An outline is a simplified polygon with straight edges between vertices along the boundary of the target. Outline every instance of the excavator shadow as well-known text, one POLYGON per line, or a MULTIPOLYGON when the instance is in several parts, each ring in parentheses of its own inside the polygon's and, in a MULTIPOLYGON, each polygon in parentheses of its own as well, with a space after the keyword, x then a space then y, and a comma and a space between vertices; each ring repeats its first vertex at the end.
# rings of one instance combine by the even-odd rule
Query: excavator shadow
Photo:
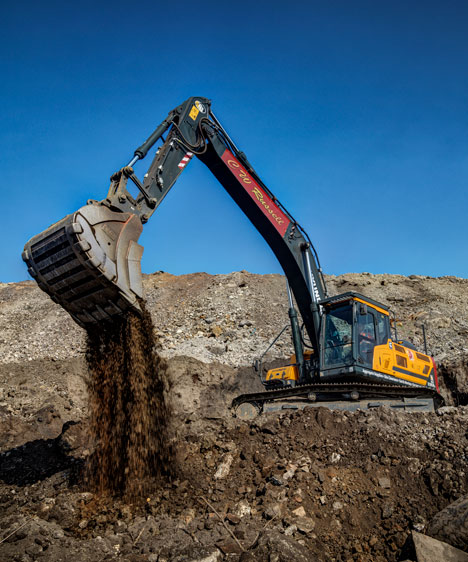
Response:
POLYGON ((0 453, 0 481, 8 485, 27 486, 46 479, 56 474, 65 472, 64 477, 70 485, 77 483, 83 468, 84 461, 68 455, 62 446, 60 436, 54 439, 37 439, 26 443, 22 445, 0 453))

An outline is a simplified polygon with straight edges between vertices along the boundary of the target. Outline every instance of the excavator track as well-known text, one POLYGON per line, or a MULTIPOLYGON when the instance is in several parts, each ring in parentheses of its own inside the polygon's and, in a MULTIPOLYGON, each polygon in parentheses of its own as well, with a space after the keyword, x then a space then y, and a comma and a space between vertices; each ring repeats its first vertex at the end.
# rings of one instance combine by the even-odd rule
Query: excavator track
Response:
POLYGON ((309 384, 240 395, 232 401, 231 407, 236 417, 243 419, 253 419, 258 415, 265 412, 298 409, 320 406, 331 408, 350 410, 363 409, 370 409, 385 405, 395 408, 413 411, 427 410, 432 411, 437 410, 443 403, 443 399, 437 391, 424 387, 415 387, 385 384, 359 383, 335 383, 321 383, 309 384))

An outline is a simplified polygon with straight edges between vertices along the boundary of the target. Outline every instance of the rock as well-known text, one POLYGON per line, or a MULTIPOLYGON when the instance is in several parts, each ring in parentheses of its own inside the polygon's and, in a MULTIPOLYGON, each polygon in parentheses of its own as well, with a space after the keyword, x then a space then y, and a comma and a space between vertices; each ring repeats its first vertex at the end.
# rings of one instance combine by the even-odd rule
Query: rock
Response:
POLYGON ((298 529, 296 525, 290 525, 284 530, 284 534, 287 536, 292 536, 297 530, 298 529))
POLYGON ((384 519, 387 519, 391 517, 392 516, 394 512, 394 508, 391 504, 387 503, 386 502, 383 506, 381 511, 383 520, 384 519))
POLYGON ((243 551, 241 547, 240 547, 238 543, 231 539, 226 539, 215 544, 221 550, 223 554, 227 555, 236 554, 241 554, 243 551))
POLYGON ((224 478, 229 474, 231 466, 233 461, 233 457, 232 454, 228 453, 229 454, 226 454, 221 464, 219 465, 217 470, 214 475, 214 479, 220 479, 224 478))
POLYGON ((280 504, 272 504, 274 505, 270 505, 264 510, 263 514, 266 519, 270 520, 279 517, 281 517, 283 513, 283 506, 280 504))
POLYGON ((56 521, 63 528, 71 527, 75 523, 76 517, 76 506, 75 504, 78 498, 77 497, 71 498, 62 497, 58 497, 49 512, 48 519, 51 521, 56 521))
POLYGON ((426 533, 431 536, 447 543, 453 546, 464 550, 468 550, 468 496, 464 496, 451 504, 434 516, 427 528, 426 533))
POLYGON ((270 476, 269 481, 269 482, 275 486, 282 486, 284 483, 282 476, 279 474, 274 475, 270 476))
POLYGON ((258 545, 253 552, 259 561, 265 560, 280 562, 311 562, 310 551, 304 546, 300 544, 291 537, 280 533, 274 530, 270 530, 262 535, 259 540, 258 545))
POLYGON ((389 478, 387 477, 379 477, 378 479, 378 483, 381 488, 387 489, 391 488, 391 483, 389 478))
POLYGON ((341 457, 341 456, 339 453, 333 452, 330 457, 330 462, 334 464, 340 461, 341 457))
POLYGON ((188 525, 190 523, 195 519, 196 513, 194 509, 193 508, 189 508, 184 511, 181 515, 181 519, 184 523, 188 525))
POLYGON ((298 467, 297 466, 297 465, 290 464, 289 466, 288 464, 287 471, 283 474, 282 478, 285 482, 293 477, 298 467))
POLYGON ((308 517, 298 517, 295 521, 295 526, 296 524, 298 530, 303 533, 306 534, 310 533, 314 530, 315 526, 315 521, 312 519, 308 517))
POLYGON ((223 329, 218 325, 214 325, 211 329, 211 334, 209 334, 213 337, 219 337, 223 333, 223 329))
POLYGON ((232 513, 229 513, 226 515, 226 519, 231 523, 234 525, 236 525, 240 523, 241 519, 240 517, 232 513))
POLYGON ((207 554, 205 555, 206 554, 200 552, 198 553, 196 558, 194 558, 189 562, 218 562, 222 557, 221 553, 217 550, 211 550, 211 552, 210 553, 207 548, 207 554))
POLYGON ((87 457, 93 448, 93 445, 90 440, 88 431, 84 423, 69 421, 64 424, 58 442, 60 447, 66 454, 75 458, 83 459, 87 457))
POLYGON ((251 514, 251 508, 249 504, 246 500, 241 500, 241 501, 237 503, 237 504, 233 510, 233 513, 239 517, 240 518, 242 518, 251 514))
POLYGON ((292 511, 292 514, 296 516, 297 517, 304 517, 306 516, 306 512, 304 508, 304 507, 301 506, 292 511))
POLYGON ((468 562, 468 553, 462 551, 446 543, 425 535, 412 531, 412 535, 417 557, 417 562, 468 562))
POLYGON ((60 434, 63 424, 60 414, 54 405, 50 405, 42 408, 36 412, 35 417, 36 427, 44 439, 55 438, 60 434))

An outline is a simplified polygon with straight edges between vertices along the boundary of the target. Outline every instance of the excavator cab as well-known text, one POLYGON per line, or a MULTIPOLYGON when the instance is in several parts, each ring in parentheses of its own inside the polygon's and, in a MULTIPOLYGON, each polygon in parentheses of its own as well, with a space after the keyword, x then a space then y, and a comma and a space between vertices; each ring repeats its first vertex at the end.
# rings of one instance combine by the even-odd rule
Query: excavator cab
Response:
MULTIPOLYGON (((386 346, 391 338, 389 312, 387 307, 357 293, 350 292, 321 301, 322 312, 320 333, 319 362, 313 360, 317 357, 309 350, 305 352, 303 358, 305 365, 301 380, 300 369, 295 353, 291 356, 289 365, 269 370, 262 384, 269 388, 293 386, 319 380, 323 382, 335 379, 347 379, 351 373, 354 377, 359 373, 358 379, 366 380, 366 370, 373 369, 375 349, 386 346)), ((371 376, 375 381, 375 374, 371 376)))
POLYGON ((388 307, 358 293, 348 292, 322 301, 323 312, 321 329, 320 364, 319 381, 324 382, 350 379, 374 383, 379 379, 390 384, 417 385, 435 389, 438 384, 434 360, 426 354, 418 352, 411 344, 393 341, 391 336, 390 315, 388 307))
POLYGON ((321 371, 322 377, 330 375, 337 369, 342 372, 343 368, 352 366, 356 364, 372 368, 374 351, 376 346, 386 344, 390 336, 390 325, 388 308, 356 293, 346 293, 338 297, 334 297, 324 302, 324 313, 322 321, 322 338, 321 371))
POLYGON ((416 411, 426 410, 431 411, 440 405, 436 367, 433 358, 416 350, 409 342, 397 341, 396 334, 392 337, 390 321, 390 312, 388 307, 356 292, 349 292, 325 299, 320 302, 321 316, 318 355, 311 350, 304 351, 302 367, 295 354, 291 356, 289 365, 269 370, 262 382, 272 397, 267 401, 263 395, 244 395, 233 401, 237 417, 249 419, 260 411, 264 412, 326 405, 331 408, 352 410, 373 408, 385 405, 394 408, 416 411), (402 394, 401 386, 407 387, 402 394))

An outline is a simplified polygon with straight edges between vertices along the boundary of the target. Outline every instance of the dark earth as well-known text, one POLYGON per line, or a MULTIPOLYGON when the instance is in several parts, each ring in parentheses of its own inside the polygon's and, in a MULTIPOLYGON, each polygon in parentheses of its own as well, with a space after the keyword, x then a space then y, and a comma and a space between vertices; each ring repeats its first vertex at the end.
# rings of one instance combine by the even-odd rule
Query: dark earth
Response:
MULTIPOLYGON (((242 347, 247 356, 273 337, 264 303, 282 299, 283 279, 279 276, 256 276, 242 272, 227 276, 170 276, 158 273, 146 279, 148 301, 161 354, 168 348, 164 394, 171 412, 167 436, 173 455, 170 472, 143 490, 131 486, 126 493, 116 494, 92 485, 86 477, 86 466, 95 453, 96 441, 90 438, 89 379, 85 365, 82 330, 31 283, 0 285, 0 329, 5 352, 0 367, 0 560, 25 561, 200 561, 416 560, 410 532, 430 532, 430 521, 446 506, 468 494, 467 462, 467 408, 468 353, 466 341, 468 281, 451 278, 433 279, 351 274, 330 280, 339 291, 353 287, 373 297, 381 286, 384 302, 395 305, 403 328, 417 344, 423 304, 433 312, 426 320, 429 343, 439 364, 441 388, 448 405, 435 413, 403 413, 382 408, 369 412, 347 413, 322 408, 265 416, 249 423, 233 418, 228 408, 233 396, 259 387, 248 361, 242 362, 242 347), (208 346, 216 351, 217 361, 201 362, 208 346), (225 302, 224 309, 213 319, 220 302, 225 302), (172 332, 165 328, 172 320, 176 327, 172 332), (249 309, 240 293, 248 293, 249 309), (190 354, 177 353, 177 349, 192 350, 190 354)), ((271 362, 287 355, 281 346, 268 357, 271 362)), ((281 328, 288 319, 284 314, 276 323, 281 328)), ((467 543, 456 545, 468 551, 467 543)))

